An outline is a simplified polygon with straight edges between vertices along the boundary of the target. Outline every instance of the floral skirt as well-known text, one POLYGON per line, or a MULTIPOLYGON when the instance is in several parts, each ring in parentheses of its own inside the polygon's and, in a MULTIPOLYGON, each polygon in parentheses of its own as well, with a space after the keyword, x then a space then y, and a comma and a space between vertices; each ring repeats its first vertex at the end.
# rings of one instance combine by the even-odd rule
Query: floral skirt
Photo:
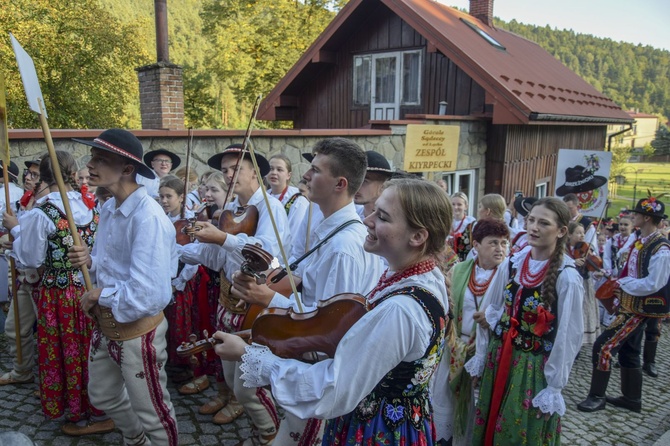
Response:
MULTIPOLYGON (((528 445, 532 446, 547 445, 560 445, 561 420, 558 414, 551 415, 547 420, 544 415, 537 419, 538 409, 532 406, 532 398, 547 386, 544 374, 544 355, 537 355, 514 348, 512 352, 511 368, 495 426, 493 445, 506 445, 513 446, 528 445)), ((502 349, 501 339, 493 339, 489 345, 485 367, 481 382, 479 398, 475 412, 475 423, 472 445, 484 445, 486 428, 493 391, 502 349)))
POLYGON ((182 342, 186 342, 191 334, 196 334, 200 340, 197 328, 193 325, 192 310, 194 303, 194 299, 193 280, 187 282, 183 291, 175 290, 173 294, 173 300, 165 309, 165 316, 168 323, 167 342, 168 360, 168 364, 174 366, 187 366, 189 363, 189 357, 179 357, 175 352, 182 342))
POLYGON ((65 415, 71 422, 87 418, 90 414, 101 415, 102 413, 91 406, 88 397, 88 360, 93 321, 85 315, 81 307, 80 298, 84 291, 82 287, 71 285, 65 289, 49 288, 39 285, 35 294, 37 309, 37 340, 40 396, 43 413, 51 420, 65 415))
POLYGON ((370 420, 364 421, 359 419, 353 413, 327 421, 322 444, 327 445, 376 445, 431 446, 436 443, 435 430, 432 417, 426 417, 423 422, 423 428, 418 430, 408 421, 399 425, 396 429, 392 430, 386 425, 380 412, 370 420))

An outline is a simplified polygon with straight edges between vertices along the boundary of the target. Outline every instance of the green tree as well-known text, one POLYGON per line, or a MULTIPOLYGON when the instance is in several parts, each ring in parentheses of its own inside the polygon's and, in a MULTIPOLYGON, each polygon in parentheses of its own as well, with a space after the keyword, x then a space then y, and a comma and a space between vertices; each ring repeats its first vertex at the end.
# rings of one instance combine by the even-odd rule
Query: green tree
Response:
POLYGON ((661 125, 656 132, 655 139, 651 143, 656 155, 670 155, 670 130, 665 125, 661 125))
MULTIPOLYGON (((209 66, 218 79, 224 80, 225 85, 234 95, 238 103, 238 109, 248 108, 258 94, 267 94, 273 88, 316 38, 334 16, 334 9, 340 7, 342 2, 279 0, 204 0, 203 7, 204 33, 216 50, 208 61, 209 66)), ((242 113, 242 121, 234 122, 228 121, 230 127, 238 127, 246 125, 246 115, 242 113)))
POLYGON ((35 114, 29 110, 8 34, 11 31, 34 60, 49 119, 50 126, 54 128, 104 128, 116 126, 135 126, 139 124, 126 107, 129 98, 137 95, 137 76, 133 68, 147 62, 147 55, 138 44, 136 25, 129 23, 121 23, 106 12, 96 0, 57 1, 39 0, 0 0, 0 33, 5 44, 0 46, 0 64, 7 81, 8 121, 11 128, 33 128, 37 126, 35 114))

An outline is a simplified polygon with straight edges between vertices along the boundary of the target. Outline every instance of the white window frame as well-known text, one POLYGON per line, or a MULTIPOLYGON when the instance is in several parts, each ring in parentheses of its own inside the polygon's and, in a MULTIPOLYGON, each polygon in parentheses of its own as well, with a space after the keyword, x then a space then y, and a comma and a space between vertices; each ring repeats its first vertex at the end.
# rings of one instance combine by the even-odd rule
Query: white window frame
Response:
POLYGON ((353 56, 352 81, 352 103, 354 107, 358 107, 371 106, 371 119, 374 119, 372 110, 375 85, 375 59, 379 58, 392 57, 396 58, 396 101, 399 113, 399 107, 404 106, 420 106, 422 99, 422 79, 424 67, 423 66, 423 49, 411 49, 411 50, 388 52, 359 54, 353 56), (404 63, 404 55, 414 53, 419 55, 417 81, 417 100, 404 102, 403 99, 403 94, 405 78, 404 73, 405 68, 404 63), (365 75, 370 89, 368 96, 364 100, 365 102, 360 101, 361 98, 357 96, 357 83, 360 82, 357 77, 356 65, 358 60, 362 60, 366 58, 369 62, 369 69, 365 75))
POLYGON ((447 183, 447 192, 450 196, 462 189, 460 187, 462 178, 469 176, 469 180, 466 180, 468 184, 468 190, 466 194, 468 197, 468 205, 467 214, 476 218, 476 214, 478 199, 478 195, 476 173, 476 169, 469 169, 465 170, 461 170, 452 172, 442 173, 442 179, 447 183))
POLYGON ((536 181, 535 186, 535 195, 533 195, 539 199, 542 198, 549 196, 548 194, 549 190, 549 183, 550 179, 548 176, 547 178, 543 178, 536 181))

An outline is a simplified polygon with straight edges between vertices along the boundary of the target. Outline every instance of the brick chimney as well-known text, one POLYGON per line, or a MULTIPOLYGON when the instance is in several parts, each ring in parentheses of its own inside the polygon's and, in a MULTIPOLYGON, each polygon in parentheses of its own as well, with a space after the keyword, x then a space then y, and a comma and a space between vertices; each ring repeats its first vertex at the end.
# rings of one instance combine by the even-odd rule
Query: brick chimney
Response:
POLYGON ((182 68, 169 62, 167 26, 167 0, 154 0, 155 8, 157 63, 137 68, 139 83, 142 129, 184 129, 184 105, 182 68))
POLYGON ((478 19, 491 28, 493 25, 493 0, 470 0, 469 13, 472 16, 478 19))

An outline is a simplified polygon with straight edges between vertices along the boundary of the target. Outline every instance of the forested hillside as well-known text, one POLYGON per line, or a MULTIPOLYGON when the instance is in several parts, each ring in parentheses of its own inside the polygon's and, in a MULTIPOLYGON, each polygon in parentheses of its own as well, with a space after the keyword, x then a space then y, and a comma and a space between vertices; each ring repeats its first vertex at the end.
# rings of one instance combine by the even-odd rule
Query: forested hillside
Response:
POLYGON ((625 109, 636 108, 645 113, 658 114, 670 117, 670 52, 643 45, 635 45, 568 31, 522 24, 515 21, 507 22, 496 20, 497 26, 522 36, 537 43, 600 91, 604 93, 625 109))
MULTIPOLYGON (((0 71, 6 78, 9 122, 13 128, 37 128, 37 120, 27 107, 8 36, 12 31, 35 61, 52 127, 71 128, 140 127, 136 67, 155 62, 154 1, 148 0, 0 0, 0 71)), ((197 128, 244 128, 256 93, 267 94, 325 27, 347 0, 178 0, 168 2, 170 51, 170 60, 184 68, 185 109, 187 125, 197 128)), ((543 27, 497 21, 497 25, 536 42, 624 108, 639 108, 642 112, 670 115, 670 52, 543 27)))

